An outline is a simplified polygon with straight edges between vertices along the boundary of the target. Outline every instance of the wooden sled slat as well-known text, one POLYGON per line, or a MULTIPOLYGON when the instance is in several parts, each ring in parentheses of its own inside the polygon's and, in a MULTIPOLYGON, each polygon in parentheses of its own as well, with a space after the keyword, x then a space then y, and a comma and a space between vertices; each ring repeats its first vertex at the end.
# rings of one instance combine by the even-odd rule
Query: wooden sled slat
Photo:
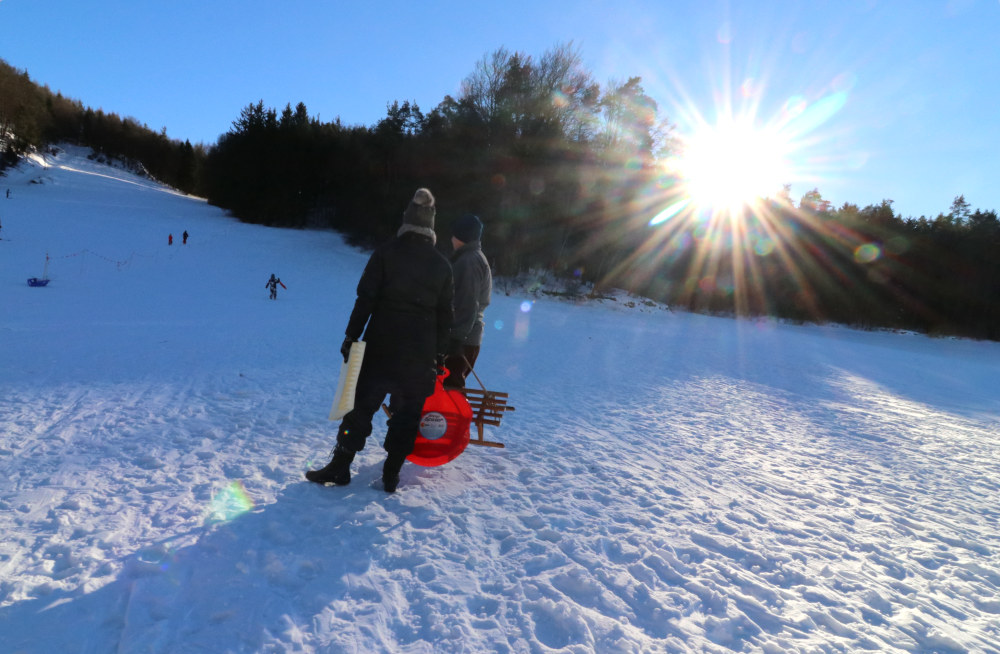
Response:
POLYGON ((508 411, 513 411, 514 407, 507 405, 508 394, 485 389, 465 388, 462 390, 473 412, 473 422, 476 427, 476 437, 470 439, 470 444, 500 448, 506 447, 503 443, 486 440, 484 436, 484 425, 500 426, 503 414, 508 411))

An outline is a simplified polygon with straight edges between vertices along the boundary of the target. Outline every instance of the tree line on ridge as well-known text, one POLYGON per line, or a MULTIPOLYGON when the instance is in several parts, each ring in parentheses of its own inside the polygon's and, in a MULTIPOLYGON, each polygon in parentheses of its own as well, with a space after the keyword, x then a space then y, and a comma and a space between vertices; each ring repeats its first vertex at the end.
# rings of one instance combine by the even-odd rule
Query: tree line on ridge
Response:
POLYGON ((389 103, 385 116, 372 126, 349 126, 312 117, 303 103, 277 110, 258 102, 244 106, 228 131, 211 146, 173 140, 133 119, 93 110, 33 82, 26 74, 0 61, 0 170, 32 148, 67 141, 91 147, 96 155, 131 161, 162 182, 205 198, 244 221, 283 227, 334 228, 358 245, 370 246, 391 236, 399 226, 401 212, 416 186, 431 187, 438 200, 438 231, 446 237, 451 222, 465 213, 477 213, 485 222, 484 248, 498 277, 541 271, 567 281, 566 288, 599 293, 610 286, 698 312, 901 329, 1000 340, 1000 222, 995 211, 975 209, 960 194, 946 213, 917 218, 897 216, 890 200, 863 207, 848 203, 834 209, 815 188, 794 202, 787 191, 728 219, 689 209, 659 220, 683 195, 683 185, 659 164, 678 149, 673 128, 637 77, 598 84, 572 45, 558 45, 538 57, 499 48, 476 63, 456 98, 448 96, 427 113, 410 101, 389 103))

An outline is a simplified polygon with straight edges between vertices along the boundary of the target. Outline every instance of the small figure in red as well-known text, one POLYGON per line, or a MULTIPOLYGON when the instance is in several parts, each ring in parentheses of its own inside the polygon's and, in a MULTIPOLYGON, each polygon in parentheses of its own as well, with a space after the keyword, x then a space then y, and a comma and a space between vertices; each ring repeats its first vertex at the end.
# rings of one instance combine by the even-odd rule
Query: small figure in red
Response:
POLYGON ((172 234, 169 234, 168 237, 168 245, 172 245, 173 239, 173 238, 172 234))

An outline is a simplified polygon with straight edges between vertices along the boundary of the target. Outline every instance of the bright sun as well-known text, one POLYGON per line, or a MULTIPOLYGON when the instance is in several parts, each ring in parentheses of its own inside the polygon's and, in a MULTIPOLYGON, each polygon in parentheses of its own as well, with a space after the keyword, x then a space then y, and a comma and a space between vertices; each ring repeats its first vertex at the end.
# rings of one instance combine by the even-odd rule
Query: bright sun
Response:
POLYGON ((787 146, 775 132, 729 121, 712 127, 708 126, 684 141, 683 152, 678 162, 678 171, 685 182, 688 196, 693 204, 699 207, 736 212, 744 205, 751 204, 761 198, 772 196, 788 182, 789 170, 785 162, 787 146))

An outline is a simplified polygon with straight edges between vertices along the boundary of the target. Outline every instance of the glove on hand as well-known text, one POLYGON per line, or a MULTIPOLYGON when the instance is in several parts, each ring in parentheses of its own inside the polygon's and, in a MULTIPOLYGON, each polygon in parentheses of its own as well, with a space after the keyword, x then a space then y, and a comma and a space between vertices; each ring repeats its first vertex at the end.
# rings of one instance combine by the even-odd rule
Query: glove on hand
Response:
POLYGON ((343 357, 345 364, 348 361, 352 344, 357 341, 349 337, 346 337, 342 344, 340 350, 343 357))

